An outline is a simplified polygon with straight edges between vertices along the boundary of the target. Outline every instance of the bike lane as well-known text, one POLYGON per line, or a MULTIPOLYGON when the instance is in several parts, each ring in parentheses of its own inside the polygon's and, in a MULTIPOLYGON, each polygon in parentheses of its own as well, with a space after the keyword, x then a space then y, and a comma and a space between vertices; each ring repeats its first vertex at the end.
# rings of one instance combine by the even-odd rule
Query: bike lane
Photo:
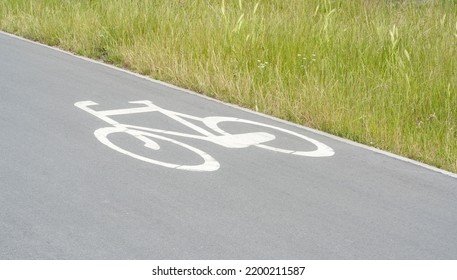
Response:
MULTIPOLYGON (((0 248, 0 258, 121 259, 137 258, 270 259, 373 259, 457 258, 456 178, 300 127, 237 108, 146 79, 0 33, 0 128, 0 248), (118 152, 100 142, 93 132, 110 125, 73 105, 86 99, 99 103, 97 110, 107 110, 129 108, 129 101, 150 100, 159 107, 200 118, 218 116, 244 119, 291 131, 316 140, 333 149, 335 155, 324 157, 304 157, 262 149, 258 147, 228 148, 216 143, 199 139, 172 137, 211 156, 221 165, 218 169, 210 172, 195 172, 155 165, 118 152)), ((183 133, 195 133, 191 128, 155 112, 120 115, 115 121, 183 133)), ((164 141, 153 155, 173 163, 198 163, 195 153, 172 142, 164 141)), ((232 134, 258 132, 274 135, 278 130, 248 124, 226 123, 220 128, 232 134)), ((143 142, 119 134, 114 141, 139 153, 144 153, 143 142)), ((285 134, 275 139, 281 145, 310 149, 315 147, 285 134)), ((202 126, 196 120, 189 120, 191 124, 202 126)))

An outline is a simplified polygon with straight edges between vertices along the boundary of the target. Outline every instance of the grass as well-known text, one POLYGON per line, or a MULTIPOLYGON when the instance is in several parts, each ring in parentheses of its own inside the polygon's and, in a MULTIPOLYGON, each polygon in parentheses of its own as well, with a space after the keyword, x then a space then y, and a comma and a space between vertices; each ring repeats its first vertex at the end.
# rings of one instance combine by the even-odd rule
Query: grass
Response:
POLYGON ((43 0, 39 1, 3 0, 0 6, 0 29, 62 48, 86 56, 99 59, 220 99, 386 150, 457 173, 457 1, 343 0, 295 0, 287 1, 265 0, 218 0, 154 0, 116 0, 112 1, 92 0, 43 0))

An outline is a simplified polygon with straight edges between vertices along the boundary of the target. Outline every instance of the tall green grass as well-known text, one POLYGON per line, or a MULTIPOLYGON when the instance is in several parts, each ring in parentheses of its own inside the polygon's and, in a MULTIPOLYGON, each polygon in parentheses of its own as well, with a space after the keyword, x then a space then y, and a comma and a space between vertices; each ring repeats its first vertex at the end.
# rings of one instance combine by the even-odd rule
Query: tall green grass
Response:
POLYGON ((452 171, 457 171, 457 1, 333 0, 252 0, 201 0, 197 1, 183 0, 113 0, 74 0, 3 0, 0 6, 0 29, 60 47, 85 56, 101 59, 132 70, 230 102, 361 142, 452 171))

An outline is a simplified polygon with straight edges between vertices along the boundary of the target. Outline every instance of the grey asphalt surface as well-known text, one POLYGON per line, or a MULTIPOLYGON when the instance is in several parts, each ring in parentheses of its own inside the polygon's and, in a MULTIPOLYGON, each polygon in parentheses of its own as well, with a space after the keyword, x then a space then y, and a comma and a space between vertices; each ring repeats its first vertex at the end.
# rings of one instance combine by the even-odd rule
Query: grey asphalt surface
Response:
MULTIPOLYGON (((365 149, 285 123, 213 101, 101 65, 0 33, 0 259, 457 259, 457 179, 404 161, 365 149), (240 149, 227 149, 212 143, 196 140, 181 140, 208 153, 219 161, 221 168, 214 172, 192 172, 166 168, 137 160, 110 149, 94 137, 93 130, 110 125, 75 107, 74 102, 92 100, 100 104, 97 108, 110 109, 129 108, 128 100, 150 100, 163 108, 197 116, 226 116, 248 119, 288 129, 321 141, 335 150, 334 157, 316 158, 292 156, 252 147, 240 149)), ((122 121, 180 131, 187 131, 174 122, 152 113, 119 116, 122 121)), ((198 159, 175 147, 164 145, 161 156, 171 160, 191 162, 198 159)), ((127 146, 135 143, 121 137, 115 141, 127 146)), ((234 133, 248 128, 226 126, 234 133)), ((288 144, 292 139, 278 137, 279 142, 288 144)))

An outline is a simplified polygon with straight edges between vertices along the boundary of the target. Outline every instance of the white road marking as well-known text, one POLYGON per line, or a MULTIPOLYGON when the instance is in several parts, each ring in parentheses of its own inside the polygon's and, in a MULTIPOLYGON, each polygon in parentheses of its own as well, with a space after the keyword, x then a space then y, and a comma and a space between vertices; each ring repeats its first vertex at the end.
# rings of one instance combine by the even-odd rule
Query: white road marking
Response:
POLYGON ((74 104, 77 107, 95 116, 113 126, 111 127, 100 128, 94 132, 95 137, 103 144, 121 153, 142 161, 169 168, 193 171, 214 171, 220 168, 219 163, 212 157, 206 153, 196 148, 171 138, 160 135, 175 136, 203 140, 208 141, 226 148, 244 148, 253 146, 277 152, 295 155, 313 157, 326 157, 331 156, 335 153, 331 148, 318 141, 300 134, 281 128, 274 126, 237 118, 225 117, 208 117, 202 118, 173 111, 164 109, 147 100, 128 102, 131 104, 138 104, 143 106, 131 108, 98 111, 89 107, 98 105, 98 103, 91 101, 81 101, 74 104), (118 146, 111 142, 107 136, 113 133, 125 133, 131 135, 144 143, 144 147, 154 150, 159 150, 160 146, 157 139, 175 144, 193 152, 203 159, 204 163, 197 165, 180 165, 162 161, 155 160, 148 157, 136 154, 118 146), (317 149, 312 151, 300 151, 277 148, 262 143, 269 143, 275 139, 275 135, 265 132, 257 132, 234 134, 227 133, 218 127, 219 122, 228 122, 245 123, 262 127, 276 130, 301 139, 315 145, 317 149), (184 125, 200 134, 200 135, 182 133, 139 126, 134 126, 120 123, 110 117, 111 116, 134 114, 148 112, 158 112, 184 125), (184 120, 189 119, 200 122, 213 131, 211 132, 204 128, 184 120), (218 135, 213 132, 220 133, 218 135))

